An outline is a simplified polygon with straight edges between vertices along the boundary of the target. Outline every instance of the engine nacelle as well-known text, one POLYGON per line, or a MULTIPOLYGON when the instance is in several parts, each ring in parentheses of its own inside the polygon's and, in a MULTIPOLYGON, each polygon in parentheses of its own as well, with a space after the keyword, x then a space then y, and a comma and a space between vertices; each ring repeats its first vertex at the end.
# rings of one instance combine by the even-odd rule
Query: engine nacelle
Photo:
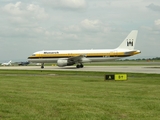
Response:
POLYGON ((57 62, 57 66, 61 67, 68 66, 75 64, 73 61, 69 61, 68 59, 58 59, 57 62))

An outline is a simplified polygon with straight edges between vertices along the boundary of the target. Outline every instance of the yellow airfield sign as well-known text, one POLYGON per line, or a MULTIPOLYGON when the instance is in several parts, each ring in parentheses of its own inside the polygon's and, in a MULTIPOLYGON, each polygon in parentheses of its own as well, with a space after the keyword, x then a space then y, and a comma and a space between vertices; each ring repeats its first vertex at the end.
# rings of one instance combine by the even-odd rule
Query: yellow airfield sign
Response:
POLYGON ((115 80, 127 80, 127 74, 115 74, 115 80))

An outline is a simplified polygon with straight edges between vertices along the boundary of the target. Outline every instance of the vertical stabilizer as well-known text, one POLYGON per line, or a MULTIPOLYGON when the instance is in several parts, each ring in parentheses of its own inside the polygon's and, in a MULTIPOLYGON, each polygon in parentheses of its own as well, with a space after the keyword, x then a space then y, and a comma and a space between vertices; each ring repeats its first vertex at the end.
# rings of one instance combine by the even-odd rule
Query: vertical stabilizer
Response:
POLYGON ((135 45, 138 32, 137 30, 132 30, 130 33, 124 40, 117 49, 125 49, 134 50, 135 45))
POLYGON ((12 63, 11 59, 8 63, 8 65, 11 65, 11 61, 12 63))

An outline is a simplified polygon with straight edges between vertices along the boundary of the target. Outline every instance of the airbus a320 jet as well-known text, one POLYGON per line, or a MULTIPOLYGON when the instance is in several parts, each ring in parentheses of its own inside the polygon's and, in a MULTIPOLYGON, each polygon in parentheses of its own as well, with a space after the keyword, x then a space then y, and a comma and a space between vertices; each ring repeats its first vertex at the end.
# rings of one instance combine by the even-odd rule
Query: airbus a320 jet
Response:
POLYGON ((135 55, 141 53, 141 51, 139 50, 134 49, 138 32, 137 30, 134 30, 129 33, 129 34, 117 48, 113 49, 100 49, 82 50, 46 50, 35 52, 32 56, 28 57, 28 61, 30 62, 37 63, 41 63, 41 68, 44 68, 44 63, 56 63, 58 67, 70 66, 76 64, 77 69, 78 68, 82 68, 84 67, 83 63, 92 62, 102 62, 110 60, 114 60, 135 55))

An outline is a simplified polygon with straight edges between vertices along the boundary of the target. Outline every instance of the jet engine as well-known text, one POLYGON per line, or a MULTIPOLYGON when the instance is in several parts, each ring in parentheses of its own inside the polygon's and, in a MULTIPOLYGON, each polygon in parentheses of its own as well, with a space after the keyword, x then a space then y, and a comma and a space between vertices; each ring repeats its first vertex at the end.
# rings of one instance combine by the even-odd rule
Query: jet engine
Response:
POLYGON ((75 64, 75 62, 73 61, 71 61, 67 59, 58 59, 57 62, 57 66, 61 67, 68 66, 75 64))

